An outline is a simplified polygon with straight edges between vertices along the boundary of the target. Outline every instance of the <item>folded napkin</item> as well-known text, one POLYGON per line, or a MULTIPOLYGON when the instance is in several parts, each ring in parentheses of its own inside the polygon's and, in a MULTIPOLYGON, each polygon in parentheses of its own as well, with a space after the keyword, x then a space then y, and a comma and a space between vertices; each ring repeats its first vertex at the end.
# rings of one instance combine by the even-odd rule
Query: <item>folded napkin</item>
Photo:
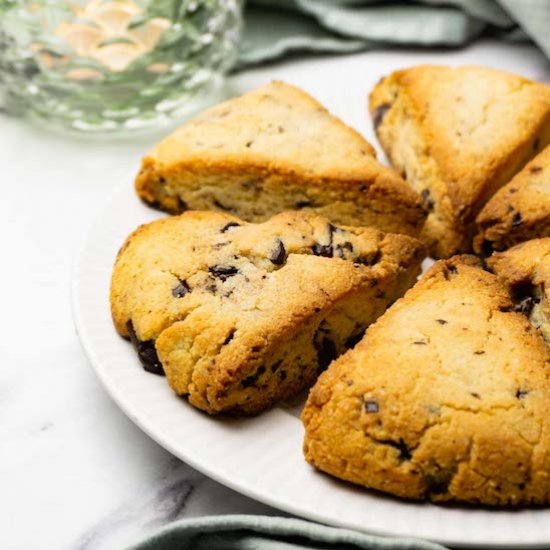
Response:
POLYGON ((486 32, 508 40, 532 40, 550 59, 550 0, 403 0, 399 1, 361 0, 248 0, 245 15, 245 29, 237 68, 276 59, 295 51, 332 52, 350 52, 392 45, 445 46, 459 47, 466 44, 486 32))
POLYGON ((182 520, 171 524, 156 534, 127 550, 353 550, 446 550, 441 545, 410 539, 383 538, 344 529, 340 529, 291 518, 244 515, 228 515, 182 520))

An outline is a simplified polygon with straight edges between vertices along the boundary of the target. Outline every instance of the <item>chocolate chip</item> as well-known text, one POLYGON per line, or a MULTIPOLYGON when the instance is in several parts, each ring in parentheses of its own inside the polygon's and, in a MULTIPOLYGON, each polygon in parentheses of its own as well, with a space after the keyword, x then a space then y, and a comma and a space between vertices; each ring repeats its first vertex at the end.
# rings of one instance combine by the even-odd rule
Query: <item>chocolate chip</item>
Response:
POLYGON ((190 289, 186 282, 186 281, 179 279, 179 283, 172 290, 172 295, 176 298, 181 298, 185 296, 186 294, 190 292, 190 289))
POLYGON ((439 324, 444 325, 448 323, 449 322, 443 319, 436 319, 436 320, 439 324))
POLYGON ((515 397, 518 399, 522 399, 528 395, 529 393, 529 391, 528 390, 518 389, 516 392, 515 397))
POLYGON ((451 264, 446 266, 443 272, 443 275, 446 280, 450 280, 452 278, 458 273, 458 269, 455 265, 451 264))
POLYGON ((373 399, 369 399, 364 402, 364 408, 367 413, 378 413, 379 411, 379 402, 373 399))
POLYGON ((493 244, 491 241, 483 239, 482 244, 481 243, 480 257, 483 259, 490 257, 493 253, 494 251, 493 244))
POLYGON ((249 148, 252 146, 253 142, 253 140, 251 140, 246 143, 246 147, 249 148))
POLYGON ((330 257, 332 257, 333 253, 333 249, 332 244, 326 245, 322 245, 319 243, 315 243, 312 248, 312 251, 315 256, 330 257))
POLYGON ((475 398, 477 399, 481 399, 480 395, 478 393, 474 392, 470 392, 470 395, 475 398))
POLYGON ((247 388, 254 385, 262 375, 265 371, 265 366, 262 366, 258 368, 258 369, 255 373, 249 376, 241 381, 241 385, 245 388, 247 388))
POLYGON ((543 171, 543 168, 538 166, 534 166, 530 168, 530 173, 534 174, 539 173, 543 171))
POLYGON ((381 250, 377 250, 375 253, 370 256, 363 256, 359 257, 354 260, 354 264, 359 265, 363 265, 372 266, 378 263, 382 259, 382 254, 381 250))
POLYGON ((281 359, 277 361, 271 366, 271 372, 274 373, 277 371, 282 364, 283 363, 283 359, 281 359))
POLYGON ((335 256, 342 258, 346 257, 345 256, 345 250, 349 251, 351 254, 353 251, 353 246, 351 242, 347 241, 345 241, 345 242, 341 244, 337 244, 335 248, 335 256))
POLYGON ((335 344, 331 339, 326 336, 322 336, 324 337, 319 341, 315 339, 314 342, 314 346, 317 352, 318 358, 318 372, 324 371, 329 365, 337 356, 337 352, 335 344))
POLYGON ((280 239, 276 239, 275 245, 271 253, 269 258, 272 263, 276 265, 281 265, 285 263, 286 257, 286 251, 283 243, 280 239))
POLYGON ((242 225, 236 222, 229 222, 220 229, 220 233, 224 233, 233 227, 239 227, 242 225))
POLYGON ((517 188, 513 187, 508 190, 510 194, 513 194, 517 192, 518 190, 517 188))
POLYGON ((221 266, 217 265, 219 266, 214 266, 209 268, 209 272, 214 276, 222 281, 222 282, 235 275, 239 273, 238 267, 230 266, 221 266))
POLYGON ((143 341, 139 340, 135 332, 133 324, 131 320, 129 320, 126 325, 131 342, 137 353, 140 361, 144 369, 148 372, 159 375, 164 375, 164 369, 158 357, 155 346, 154 341, 152 340, 143 341))
POLYGON ((481 355, 485 354, 485 351, 475 351, 474 354, 477 355, 481 355))
POLYGON ((433 473, 427 477, 427 493, 433 495, 440 495, 444 494, 448 492, 449 486, 452 481, 454 474, 451 470, 443 469, 434 473, 433 473))
POLYGON ((390 439, 386 440, 379 440, 378 442, 385 445, 395 448, 399 451, 398 458, 401 461, 409 461, 412 457, 411 451, 402 438, 397 441, 391 440, 390 439))
POLYGON ((295 206, 299 209, 311 206, 313 205, 313 202, 309 199, 304 199, 296 202, 295 206))
POLYGON ((334 233, 338 232, 340 229, 331 224, 329 222, 327 225, 327 230, 329 237, 329 245, 321 245, 320 243, 316 243, 312 248, 313 254, 317 256, 328 257, 333 257, 333 243, 334 233))
POLYGON ((376 107, 372 115, 374 129, 377 130, 383 121, 385 116, 391 107, 391 103, 383 103, 376 107))
POLYGON ((515 227, 519 226, 522 222, 522 217, 520 213, 521 212, 516 212, 513 217, 512 220, 511 226, 514 227, 515 227))
POLYGON ((223 343, 224 346, 230 343, 233 339, 236 332, 236 329, 232 328, 226 337, 223 343))
POLYGON ((423 340, 417 340, 419 341, 414 341, 413 344, 418 345, 427 345, 427 343, 423 340))
POLYGON ((430 194, 430 190, 426 188, 422 190, 420 194, 423 201, 429 211, 433 210, 435 203, 433 199, 431 198, 430 194))

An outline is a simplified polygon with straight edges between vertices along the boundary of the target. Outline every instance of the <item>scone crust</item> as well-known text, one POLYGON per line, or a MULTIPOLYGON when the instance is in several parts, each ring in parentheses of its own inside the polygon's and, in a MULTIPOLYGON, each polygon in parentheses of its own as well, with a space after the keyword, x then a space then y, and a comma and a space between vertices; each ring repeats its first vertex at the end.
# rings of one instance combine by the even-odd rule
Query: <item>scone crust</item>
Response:
POLYGON ((550 237, 523 242, 503 252, 494 253, 486 262, 488 266, 497 276, 499 280, 510 292, 516 303, 516 309, 527 316, 532 326, 537 329, 546 342, 550 345, 550 237))
POLYGON ((301 89, 276 81, 249 93, 216 106, 186 124, 160 143, 143 159, 141 170, 136 179, 136 191, 145 202, 173 214, 189 209, 213 209, 236 214, 248 221, 260 222, 283 210, 301 209, 321 214, 342 225, 371 225, 390 232, 418 235, 426 217, 420 198, 395 172, 377 162, 373 148, 360 134, 329 113, 323 106, 301 89))
POLYGON ((426 248, 416 239, 400 235, 388 235, 371 228, 339 228, 318 215, 295 212, 283 213, 262 224, 250 224, 229 215, 215 212, 187 212, 181 215, 159 220, 137 230, 124 245, 115 265, 111 288, 111 309, 116 328, 122 336, 129 336, 129 326, 138 341, 153 347, 173 389, 180 395, 188 395, 190 403, 210 413, 254 414, 310 385, 334 357, 351 345, 349 339, 355 338, 416 280, 426 248))
POLYGON ((448 257, 457 252, 470 250, 476 216, 488 199, 550 141, 550 87, 515 75, 483 67, 469 66, 455 68, 425 65, 398 71, 383 79, 375 88, 370 97, 370 107, 379 139, 392 164, 423 197, 430 212, 422 236, 435 257, 448 257))
POLYGON ((532 160, 506 185, 496 193, 479 214, 476 221, 478 228, 478 234, 474 241, 475 252, 489 254, 494 250, 502 251, 523 241, 539 237, 546 237, 550 235, 550 145, 532 160))
POLYGON ((550 431, 549 427, 550 389, 548 374, 550 350, 522 313, 516 312, 509 293, 496 277, 481 268, 478 260, 466 256, 438 262, 421 281, 369 328, 363 340, 353 349, 338 359, 320 378, 311 391, 302 416, 305 427, 304 453, 307 460, 318 469, 343 479, 405 498, 456 501, 498 506, 548 503, 550 496, 550 431))

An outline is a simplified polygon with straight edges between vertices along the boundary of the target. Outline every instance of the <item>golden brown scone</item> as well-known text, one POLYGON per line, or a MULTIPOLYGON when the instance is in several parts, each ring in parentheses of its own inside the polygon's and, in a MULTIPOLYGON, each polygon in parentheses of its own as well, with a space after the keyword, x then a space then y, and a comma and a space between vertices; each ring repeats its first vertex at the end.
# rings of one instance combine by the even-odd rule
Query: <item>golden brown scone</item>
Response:
POLYGON ((544 339, 550 343, 550 238, 542 238, 525 242, 503 252, 493 254, 487 261, 489 267, 509 290, 516 304, 516 309, 527 315, 532 325, 539 330, 544 339))
POLYGON ((137 194, 147 203, 173 214, 189 209, 226 211, 248 221, 260 222, 284 210, 302 210, 316 212, 339 224, 376 227, 385 231, 418 236, 427 215, 418 195, 392 170, 377 163, 373 147, 358 133, 333 116, 314 99, 300 89, 281 82, 273 82, 247 94, 217 105, 184 125, 160 143, 144 158, 136 183, 137 194))
POLYGON ((141 227, 126 241, 115 264, 111 288, 111 308, 115 326, 121 335, 131 338, 146 369, 161 373, 164 369, 171 387, 180 395, 188 395, 191 404, 212 414, 222 412, 253 414, 311 385, 330 361, 360 338, 365 328, 415 282, 426 248, 417 240, 408 236, 385 234, 372 228, 337 227, 318 215, 302 212, 282 213, 261 224, 250 224, 228 214, 213 212, 187 212, 180 216, 163 219, 141 227))
POLYGON ((351 482, 409 499, 430 499, 436 501, 458 501, 500 506, 550 502, 550 349, 522 312, 517 312, 508 292, 494 275, 482 269, 473 257, 466 256, 438 262, 425 277, 368 329, 362 341, 332 364, 311 391, 302 416, 306 430, 304 448, 306 459, 318 469, 351 482))
POLYGON ((520 242, 534 238, 550 236, 550 146, 548 146, 519 172, 514 178, 491 198, 477 217, 478 234, 474 240, 474 247, 477 253, 488 255, 495 250, 499 251, 504 250, 520 242))
POLYGON ((376 86, 370 97, 370 110, 379 139, 392 164, 421 196, 430 211, 421 236, 434 257, 443 258, 471 248, 476 216, 487 200, 535 155, 550 142, 550 87, 515 75, 483 67, 468 66, 453 68, 442 66, 419 66, 392 73, 376 86))

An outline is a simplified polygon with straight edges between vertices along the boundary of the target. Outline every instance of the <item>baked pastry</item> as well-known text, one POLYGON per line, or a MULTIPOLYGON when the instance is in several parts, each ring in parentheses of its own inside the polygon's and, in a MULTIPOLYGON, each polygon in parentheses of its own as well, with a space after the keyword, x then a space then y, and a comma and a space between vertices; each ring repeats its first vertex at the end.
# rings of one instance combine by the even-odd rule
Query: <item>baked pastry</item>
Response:
POLYGON ((302 418, 306 429, 304 449, 306 459, 318 469, 351 482, 409 499, 430 499, 436 501, 458 501, 499 506, 550 502, 550 348, 517 308, 506 289, 494 275, 482 269, 474 257, 466 256, 437 262, 420 282, 368 329, 362 341, 332 364, 311 390, 302 418))
POLYGON ((392 164, 421 196, 430 211, 421 238, 428 244, 433 257, 444 258, 461 251, 469 251, 475 231, 475 218, 487 200, 535 155, 550 142, 550 87, 515 75, 487 68, 471 66, 452 68, 441 66, 419 66, 392 73, 376 86, 370 97, 370 109, 378 137, 392 164))
POLYGON ((184 125, 160 143, 144 158, 136 183, 137 194, 147 203, 173 214, 189 209, 226 211, 248 221, 261 222, 284 210, 304 210, 319 213, 340 224, 376 227, 385 231, 418 236, 426 216, 419 196, 392 170, 377 163, 373 147, 358 133, 333 116, 319 103, 300 89, 281 82, 273 82, 243 96, 225 102, 207 111, 184 125))
POLYGON ((283 213, 262 224, 250 224, 228 214, 212 212, 188 212, 179 216, 162 219, 141 227, 126 241, 115 264, 111 288, 111 307, 115 326, 121 335, 131 338, 145 367, 158 373, 163 367, 171 387, 180 395, 188 395, 191 404, 210 413, 226 412, 252 414, 309 386, 332 359, 354 343, 368 325, 413 284, 426 251, 419 241, 407 236, 386 234, 371 228, 346 228, 334 226, 321 216, 297 212, 283 213))
POLYGON ((532 325, 537 328, 545 340, 550 344, 550 238, 543 238, 524 242, 504 252, 494 254, 486 261, 489 267, 509 290, 516 304, 516 309, 527 315, 532 325))
POLYGON ((538 237, 550 236, 550 145, 530 162, 506 185, 491 198, 477 217, 477 223, 479 232, 474 241, 474 248, 478 254, 490 255, 494 250, 501 251, 523 241, 538 237))

